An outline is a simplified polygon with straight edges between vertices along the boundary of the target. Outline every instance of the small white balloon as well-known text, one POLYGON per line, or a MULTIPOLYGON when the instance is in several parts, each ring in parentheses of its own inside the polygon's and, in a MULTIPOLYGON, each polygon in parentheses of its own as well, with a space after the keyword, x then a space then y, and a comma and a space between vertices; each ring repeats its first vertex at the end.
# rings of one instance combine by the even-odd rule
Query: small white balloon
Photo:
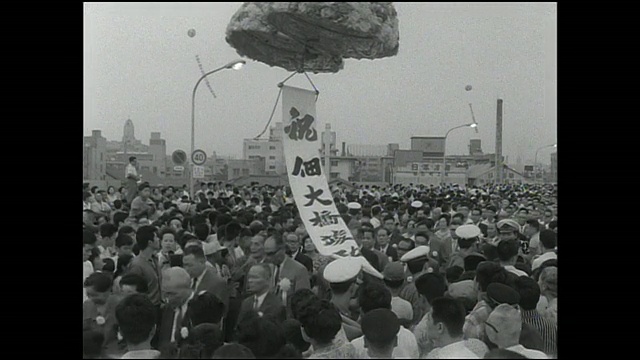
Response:
POLYGON ((196 33, 194 29, 189 29, 188 32, 188 36, 190 37, 194 37, 196 33))
POLYGON ((471 85, 467 85, 465 88, 466 91, 468 91, 472 90, 472 86, 471 85))

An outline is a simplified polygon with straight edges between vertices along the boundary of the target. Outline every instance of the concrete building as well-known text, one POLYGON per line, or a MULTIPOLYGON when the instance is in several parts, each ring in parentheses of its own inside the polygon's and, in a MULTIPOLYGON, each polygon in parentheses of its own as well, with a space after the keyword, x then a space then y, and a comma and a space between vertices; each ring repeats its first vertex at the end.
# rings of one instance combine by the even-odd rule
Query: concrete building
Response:
MULTIPOLYGON (((466 174, 467 176, 467 185, 471 186, 475 185, 480 186, 496 182, 496 172, 495 165, 487 164, 483 164, 481 165, 476 165, 469 168, 466 174)), ((520 173, 506 165, 503 164, 502 177, 502 183, 507 184, 522 184, 527 182, 527 179, 520 173)))
POLYGON ((268 140, 243 139, 243 159, 250 160, 263 158, 264 162, 264 173, 271 174, 282 174, 286 173, 286 168, 282 138, 283 130, 282 122, 278 122, 274 126, 270 128, 270 135, 268 140))
POLYGON ((259 158, 246 159, 242 159, 238 160, 232 159, 228 160, 227 165, 227 181, 228 181, 242 177, 245 177, 257 175, 262 175, 266 174, 265 170, 265 161, 264 157, 257 157, 259 158))
POLYGON ((83 180, 106 180, 106 166, 107 162, 106 151, 106 139, 101 134, 101 130, 93 130, 91 136, 85 136, 83 140, 83 180))

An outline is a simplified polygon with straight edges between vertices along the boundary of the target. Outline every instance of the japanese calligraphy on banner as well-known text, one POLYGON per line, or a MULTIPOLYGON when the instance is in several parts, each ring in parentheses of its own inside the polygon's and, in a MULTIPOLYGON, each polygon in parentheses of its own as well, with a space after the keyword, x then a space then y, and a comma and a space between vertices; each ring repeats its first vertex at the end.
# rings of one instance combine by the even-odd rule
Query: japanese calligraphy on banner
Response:
POLYGON ((316 108, 315 110, 316 92, 287 86, 283 86, 283 141, 286 165, 291 189, 302 220, 313 242, 320 254, 325 256, 342 257, 356 257, 362 262, 364 270, 376 276, 381 277, 380 273, 367 262, 361 255, 358 246, 351 233, 338 211, 334 203, 322 165, 318 149, 321 147, 321 137, 317 130, 316 108))

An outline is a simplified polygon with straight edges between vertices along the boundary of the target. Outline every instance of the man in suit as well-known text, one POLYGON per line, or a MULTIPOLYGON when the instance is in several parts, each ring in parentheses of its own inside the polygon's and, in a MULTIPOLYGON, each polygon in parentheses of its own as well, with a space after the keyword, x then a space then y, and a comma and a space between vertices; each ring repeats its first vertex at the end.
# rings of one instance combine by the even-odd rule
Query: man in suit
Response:
POLYGON ((311 273, 313 272, 313 260, 301 252, 301 242, 299 237, 297 233, 291 233, 287 233, 286 238, 286 248, 287 246, 286 254, 293 259, 303 265, 304 265, 308 272, 311 273))
POLYGON ((199 246, 190 246, 185 248, 183 256, 183 267, 187 272, 191 278, 190 287, 194 292, 199 293, 202 291, 206 291, 218 297, 223 303, 228 310, 230 292, 226 281, 216 273, 215 269, 206 265, 206 258, 204 254, 204 250, 199 246))
POLYGON ((282 234, 276 233, 265 241, 264 248, 266 257, 265 262, 275 265, 273 276, 273 291, 280 298, 284 298, 283 304, 290 310, 290 298, 298 289, 310 289, 310 277, 306 268, 301 264, 286 255, 286 248, 282 234))
POLYGON ((381 227, 376 230, 377 244, 377 249, 379 250, 387 256, 389 260, 389 262, 393 262, 398 260, 398 255, 396 249, 390 245, 390 238, 389 232, 386 227, 381 227))
POLYGON ((191 287, 191 279, 188 273, 185 269, 178 267, 172 267, 162 272, 162 293, 167 302, 163 309, 160 323, 158 348, 162 348, 173 343, 180 343, 183 339, 183 327, 189 328, 188 306, 190 301, 194 298, 194 292, 191 287))
POLYGON ((278 296, 271 292, 272 285, 272 265, 266 263, 254 264, 250 269, 247 276, 248 293, 252 295, 243 300, 238 319, 239 324, 249 313, 254 312, 263 317, 280 324, 286 319, 286 310, 278 296))

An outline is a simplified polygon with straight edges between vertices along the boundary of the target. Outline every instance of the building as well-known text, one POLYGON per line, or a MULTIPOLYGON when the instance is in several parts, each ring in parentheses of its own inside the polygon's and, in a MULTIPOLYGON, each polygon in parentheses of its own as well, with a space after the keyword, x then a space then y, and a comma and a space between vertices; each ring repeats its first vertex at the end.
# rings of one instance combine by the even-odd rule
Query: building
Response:
POLYGON ((85 136, 83 143, 83 180, 106 180, 106 154, 107 150, 106 145, 107 141, 101 134, 101 130, 93 130, 91 136, 85 136))
POLYGON ((244 139, 243 144, 243 159, 250 160, 263 158, 264 162, 264 173, 271 174, 282 174, 286 173, 286 167, 284 155, 284 151, 282 138, 283 130, 282 122, 278 122, 274 127, 270 128, 270 135, 268 140, 258 139, 244 139))
MULTIPOLYGON (((483 164, 481 165, 476 165, 469 168, 466 174, 467 178, 467 186, 482 186, 487 184, 496 183, 496 171, 495 164, 483 164)), ((502 179, 502 184, 522 184, 528 181, 527 180, 522 173, 516 171, 508 166, 503 164, 502 179)))
MULTIPOLYGON (((395 166, 393 173, 392 182, 406 185, 411 183, 416 184, 432 185, 436 186, 440 184, 442 179, 442 162, 420 161, 414 162, 407 162, 400 166, 395 166)), ((454 167, 450 167, 449 162, 445 175, 444 182, 449 183, 466 184, 466 174, 467 168, 464 166, 458 166, 454 163, 450 164, 454 167)))
POLYGON ((259 158, 245 159, 236 160, 234 159, 229 159, 227 163, 227 182, 241 177, 245 177, 258 175, 262 175, 266 174, 265 169, 265 157, 257 157, 259 158))
POLYGON ((415 136, 411 138, 411 150, 422 151, 424 157, 429 157, 442 158, 445 153, 445 137, 439 136, 415 136))

